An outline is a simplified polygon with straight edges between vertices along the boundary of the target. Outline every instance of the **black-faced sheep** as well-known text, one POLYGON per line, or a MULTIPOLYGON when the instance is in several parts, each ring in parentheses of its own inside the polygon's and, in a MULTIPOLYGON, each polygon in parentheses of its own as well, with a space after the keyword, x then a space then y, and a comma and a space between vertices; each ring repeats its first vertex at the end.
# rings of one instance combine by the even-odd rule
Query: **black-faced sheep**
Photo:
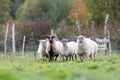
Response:
POLYGON ((58 56, 60 55, 60 59, 64 60, 64 50, 62 42, 55 40, 55 36, 51 36, 47 37, 47 43, 46 52, 49 56, 49 61, 51 61, 55 56, 55 61, 56 61, 58 56))

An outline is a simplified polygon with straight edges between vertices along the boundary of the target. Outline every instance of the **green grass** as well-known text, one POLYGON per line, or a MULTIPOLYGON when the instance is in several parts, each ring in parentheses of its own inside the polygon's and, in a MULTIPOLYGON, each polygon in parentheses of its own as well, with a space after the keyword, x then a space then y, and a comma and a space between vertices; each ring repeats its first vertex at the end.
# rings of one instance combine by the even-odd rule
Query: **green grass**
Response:
POLYGON ((96 60, 96 61, 87 60, 86 62, 80 62, 79 60, 75 61, 70 61, 62 62, 56 61, 58 62, 47 62, 38 60, 34 60, 34 58, 33 54, 29 55, 26 55, 23 59, 18 55, 16 60, 10 59, 13 57, 6 55, 3 56, 1 53, 0 62, 0 80, 120 80, 120 55, 113 55, 97 57, 96 60))

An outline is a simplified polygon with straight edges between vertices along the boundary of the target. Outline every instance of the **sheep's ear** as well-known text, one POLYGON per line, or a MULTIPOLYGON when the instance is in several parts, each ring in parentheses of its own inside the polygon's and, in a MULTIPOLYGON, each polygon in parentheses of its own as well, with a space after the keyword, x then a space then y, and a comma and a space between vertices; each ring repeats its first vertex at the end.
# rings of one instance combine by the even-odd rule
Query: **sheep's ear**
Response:
POLYGON ((55 36, 52 36, 52 38, 55 38, 55 36))

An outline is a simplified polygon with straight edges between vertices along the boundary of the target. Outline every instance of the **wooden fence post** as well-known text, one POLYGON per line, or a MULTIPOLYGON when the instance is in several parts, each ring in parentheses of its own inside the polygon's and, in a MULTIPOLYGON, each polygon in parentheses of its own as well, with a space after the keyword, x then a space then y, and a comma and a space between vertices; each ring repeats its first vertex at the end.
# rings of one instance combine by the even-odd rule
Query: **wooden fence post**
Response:
POLYGON ((96 39, 95 34, 95 25, 94 21, 91 21, 91 39, 95 41, 95 37, 96 39))
POLYGON ((107 37, 108 29, 108 24, 109 14, 106 14, 105 22, 104 29, 104 37, 108 38, 107 37))
POLYGON ((7 39, 9 26, 9 23, 7 23, 6 31, 5 35, 4 48, 4 53, 8 52, 7 51, 7 39))
POLYGON ((36 50, 37 52, 36 48, 37 50, 35 43, 35 39, 33 31, 32 33, 32 37, 33 41, 34 51, 35 61, 36 59, 36 50))
POLYGON ((81 33, 81 29, 78 21, 78 15, 76 11, 75 15, 76 19, 76 24, 78 31, 78 35, 82 34, 81 33))
POLYGON ((111 45, 110 36, 109 29, 108 20, 110 15, 108 14, 106 14, 105 24, 104 29, 104 37, 108 39, 109 41, 109 51, 110 55, 112 51, 111 49, 111 45))
POLYGON ((12 44, 13 50, 13 54, 14 60, 16 58, 16 54, 15 41, 15 23, 13 23, 12 26, 12 44))
POLYGON ((26 36, 23 37, 23 41, 22 52, 22 58, 24 58, 24 52, 25 44, 25 40, 26 36))

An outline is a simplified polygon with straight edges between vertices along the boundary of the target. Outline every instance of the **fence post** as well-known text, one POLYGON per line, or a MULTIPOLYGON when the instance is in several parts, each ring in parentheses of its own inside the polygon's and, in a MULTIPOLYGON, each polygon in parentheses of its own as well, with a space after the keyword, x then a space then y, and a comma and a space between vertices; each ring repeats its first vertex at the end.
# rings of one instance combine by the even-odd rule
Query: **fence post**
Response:
POLYGON ((36 49, 34 36, 33 32, 32 33, 33 43, 34 49, 34 53, 35 59, 36 61, 36 49))
POLYGON ((12 26, 12 42, 13 50, 13 54, 14 60, 16 58, 16 54, 15 43, 15 23, 13 23, 12 26))
POLYGON ((25 44, 25 40, 26 36, 23 37, 23 41, 22 52, 22 58, 24 58, 24 52, 25 44))
POLYGON ((76 11, 75 15, 76 19, 76 24, 78 31, 78 35, 82 34, 81 33, 81 29, 78 21, 78 15, 76 11))
POLYGON ((95 25, 94 21, 91 21, 91 39, 95 41, 95 25))
POLYGON ((9 23, 7 23, 6 31, 5 35, 4 48, 4 53, 8 52, 7 51, 7 39, 9 26, 9 23))
POLYGON ((112 50, 111 47, 110 34, 109 29, 108 20, 110 15, 108 14, 106 14, 105 24, 104 29, 104 37, 107 37, 109 41, 109 52, 111 55, 112 50))

